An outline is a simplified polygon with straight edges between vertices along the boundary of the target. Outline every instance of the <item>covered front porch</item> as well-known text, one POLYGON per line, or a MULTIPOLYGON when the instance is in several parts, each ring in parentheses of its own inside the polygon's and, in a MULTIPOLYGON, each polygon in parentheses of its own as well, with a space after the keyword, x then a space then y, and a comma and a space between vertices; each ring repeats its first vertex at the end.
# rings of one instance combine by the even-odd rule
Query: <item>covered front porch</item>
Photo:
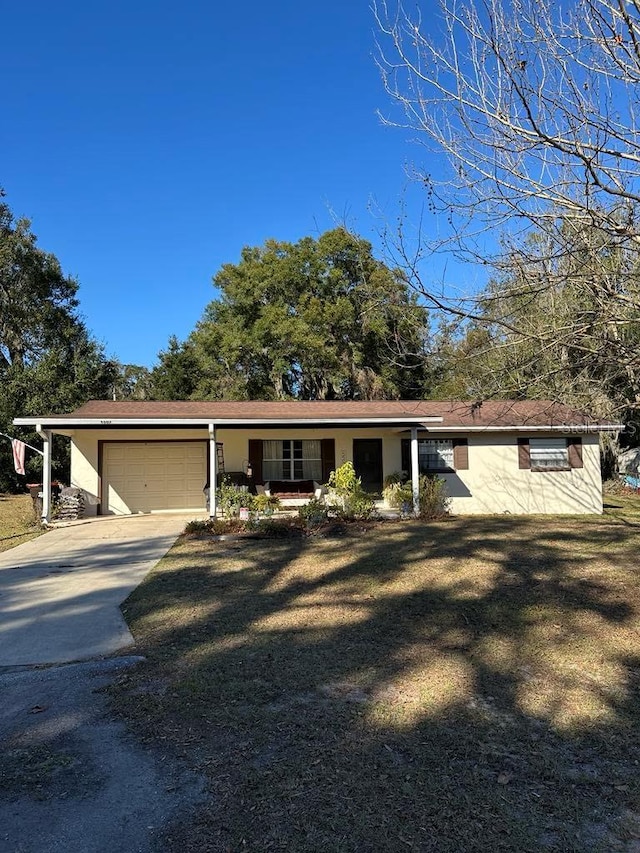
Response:
POLYGON ((88 514, 121 515, 161 512, 207 513, 212 518, 218 514, 218 494, 211 484, 219 485, 223 476, 255 493, 279 496, 284 507, 298 505, 322 496, 331 472, 347 461, 352 462, 364 488, 379 500, 387 476, 404 470, 411 478, 414 511, 418 512, 419 456, 418 451, 419 425, 325 425, 288 424, 264 426, 230 425, 210 421, 204 428, 179 425, 156 427, 108 424, 97 429, 92 425, 38 427, 43 441, 43 521, 51 521, 51 450, 53 434, 66 435, 71 439, 71 485, 86 492, 88 514))

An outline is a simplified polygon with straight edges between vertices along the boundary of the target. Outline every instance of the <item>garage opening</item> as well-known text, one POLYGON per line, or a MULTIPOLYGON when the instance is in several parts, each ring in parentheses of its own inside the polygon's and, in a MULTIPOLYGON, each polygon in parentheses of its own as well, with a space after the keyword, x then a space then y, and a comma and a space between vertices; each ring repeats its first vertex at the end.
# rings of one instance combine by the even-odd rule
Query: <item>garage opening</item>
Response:
POLYGON ((207 441, 112 441, 104 442, 102 450, 102 485, 101 514, 127 514, 172 511, 201 511, 206 508, 203 489, 207 476, 207 441))

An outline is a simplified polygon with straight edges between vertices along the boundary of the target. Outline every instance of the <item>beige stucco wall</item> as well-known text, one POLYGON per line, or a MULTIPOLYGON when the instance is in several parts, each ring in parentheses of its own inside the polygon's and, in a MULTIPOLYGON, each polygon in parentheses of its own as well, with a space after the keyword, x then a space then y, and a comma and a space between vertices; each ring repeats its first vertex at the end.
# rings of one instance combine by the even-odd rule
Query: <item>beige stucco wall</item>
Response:
MULTIPOLYGON (((582 436, 584 468, 558 472, 538 472, 518 469, 517 433, 477 433, 469 435, 469 470, 444 475, 451 500, 451 509, 455 514, 502 513, 520 514, 533 513, 601 513, 602 506, 598 435, 582 436)), ((225 466, 227 471, 241 471, 248 456, 248 441, 252 438, 270 438, 295 439, 333 437, 336 443, 336 466, 352 459, 353 438, 382 438, 384 476, 401 469, 401 435, 388 429, 318 429, 291 430, 246 430, 218 429, 216 439, 224 445, 225 466)), ((72 484, 98 496, 98 440, 150 441, 155 440, 198 439, 208 440, 208 432, 203 429, 177 430, 78 430, 72 435, 71 456, 72 484)))
MULTIPOLYGON (((519 514, 538 513, 562 514, 602 513, 602 490, 600 466, 599 440, 597 435, 582 435, 583 453, 583 467, 564 471, 541 472, 518 468, 517 434, 504 433, 482 433, 469 436, 469 470, 443 475, 451 501, 451 509, 454 514, 503 513, 519 514)), ((536 432, 536 438, 544 435, 536 432)))

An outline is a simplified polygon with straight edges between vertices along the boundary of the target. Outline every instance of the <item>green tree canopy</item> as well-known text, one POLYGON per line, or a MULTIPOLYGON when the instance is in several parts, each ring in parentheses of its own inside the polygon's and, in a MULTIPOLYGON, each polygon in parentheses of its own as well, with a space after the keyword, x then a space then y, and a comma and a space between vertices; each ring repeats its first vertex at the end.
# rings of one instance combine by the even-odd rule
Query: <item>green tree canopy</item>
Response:
POLYGON ((35 235, 30 231, 30 222, 26 219, 15 220, 7 204, 0 202, 0 365, 5 369, 30 363, 40 357, 57 338, 58 329, 68 317, 75 314, 78 305, 76 297, 78 285, 73 279, 64 275, 56 257, 37 248, 35 235))
POLYGON ((172 338, 152 376, 154 393, 158 398, 241 399, 337 399, 416 398, 424 395, 428 380, 426 349, 428 337, 428 315, 408 288, 401 274, 374 258, 370 243, 340 227, 315 238, 306 237, 295 243, 268 240, 263 247, 244 248, 239 264, 225 264, 213 279, 221 295, 208 305, 201 320, 184 345, 172 338))
MULTIPOLYGON (((13 417, 70 411, 91 397, 110 396, 117 370, 115 364, 106 359, 102 348, 91 336, 78 314, 77 281, 64 275, 56 257, 38 248, 28 220, 14 218, 7 204, 0 202, 0 431, 14 435, 13 417)), ((0 458, 0 491, 18 488, 25 483, 14 473, 9 443, 2 438, 0 458)), ((61 443, 54 456, 53 472, 57 476, 67 479, 68 451, 61 443)), ((28 478, 40 478, 40 458, 29 452, 27 459, 28 478)), ((42 441, 34 434, 21 431, 19 437, 36 446, 42 441)))
POLYGON ((159 364, 151 371, 149 393, 151 398, 159 400, 173 400, 188 399, 194 397, 200 376, 200 368, 191 341, 180 343, 174 334, 169 339, 167 349, 159 353, 159 364))
POLYGON ((112 390, 113 400, 145 400, 149 398, 150 382, 150 373, 149 369, 143 366, 132 364, 124 364, 117 360, 113 362, 115 374, 112 390))

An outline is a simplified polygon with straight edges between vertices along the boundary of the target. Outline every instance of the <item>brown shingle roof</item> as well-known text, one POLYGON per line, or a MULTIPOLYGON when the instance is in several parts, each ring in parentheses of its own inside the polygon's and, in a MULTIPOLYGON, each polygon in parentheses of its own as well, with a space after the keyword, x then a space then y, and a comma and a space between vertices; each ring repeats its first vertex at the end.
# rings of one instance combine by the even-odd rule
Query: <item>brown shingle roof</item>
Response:
POLYGON ((487 401, 479 403, 464 401, 216 401, 207 402, 187 401, 156 402, 140 401, 94 401, 87 403, 74 412, 55 417, 73 422, 82 419, 104 419, 112 422, 122 419, 137 419, 141 421, 159 419, 207 420, 215 422, 231 420, 236 421, 271 420, 303 423, 313 419, 366 421, 372 419, 412 419, 434 417, 443 417, 442 427, 454 428, 477 427, 540 426, 585 426, 601 422, 586 414, 552 401, 487 401))

